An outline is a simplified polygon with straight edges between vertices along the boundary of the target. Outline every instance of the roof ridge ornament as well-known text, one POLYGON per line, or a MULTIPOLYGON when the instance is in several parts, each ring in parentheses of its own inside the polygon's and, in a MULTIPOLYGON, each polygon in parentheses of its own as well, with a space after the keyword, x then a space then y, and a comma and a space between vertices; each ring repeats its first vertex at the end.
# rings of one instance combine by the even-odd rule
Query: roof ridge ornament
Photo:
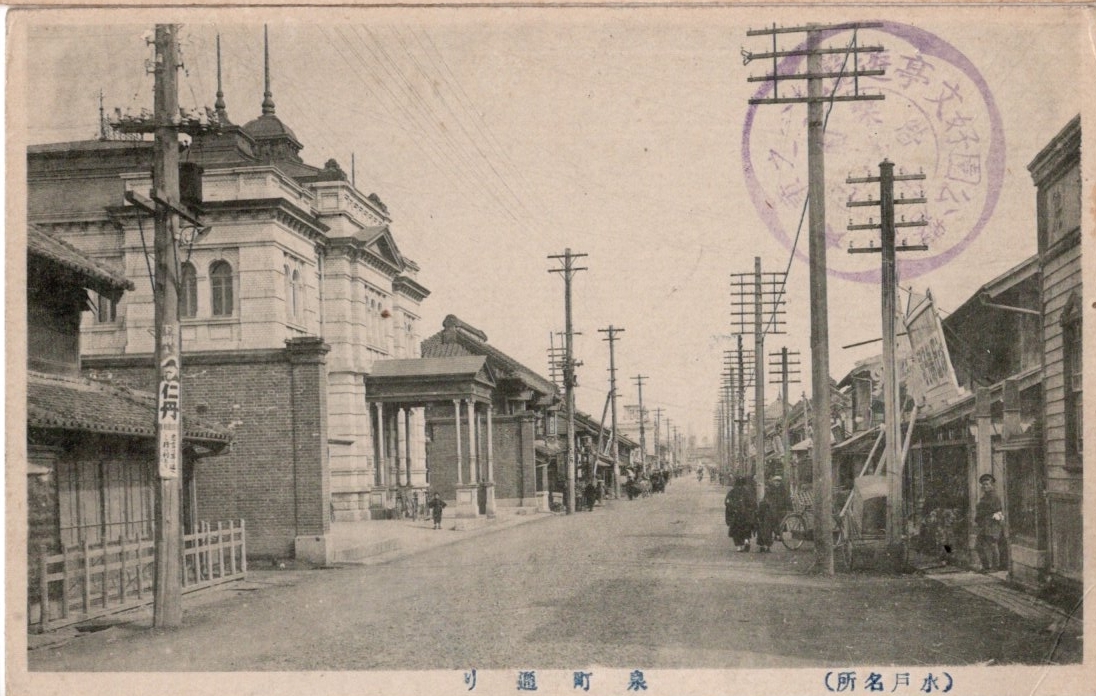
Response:
POLYGON ((275 104, 272 98, 272 94, 270 86, 270 63, 269 52, 268 27, 264 23, 264 98, 262 104, 262 115, 271 115, 275 114, 275 104))

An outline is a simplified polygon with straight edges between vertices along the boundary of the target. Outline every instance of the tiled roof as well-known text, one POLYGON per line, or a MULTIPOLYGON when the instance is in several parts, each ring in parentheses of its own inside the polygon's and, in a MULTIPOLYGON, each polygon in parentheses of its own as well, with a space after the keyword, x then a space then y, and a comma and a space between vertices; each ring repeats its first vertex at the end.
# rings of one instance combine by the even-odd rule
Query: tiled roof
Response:
POLYGON ((424 357, 447 357, 470 354, 485 355, 497 363, 503 374, 520 379, 529 386, 545 394, 555 394, 559 392, 553 383, 486 342, 485 334, 450 314, 446 319, 447 328, 425 339, 420 346, 424 357), (482 341, 479 336, 485 336, 482 341))
POLYGON ((134 290, 133 283, 117 272, 87 256, 74 247, 63 241, 46 234, 34 226, 29 226, 27 232, 28 254, 41 256, 80 274, 97 286, 105 286, 114 290, 134 290))
MULTIPOLYGON (((156 396, 152 393, 132 390, 86 379, 28 371, 27 392, 27 420, 30 427, 72 430, 153 438, 155 431, 156 396)), ((224 443, 230 442, 231 437, 227 431, 183 415, 184 440, 224 443)))
POLYGON ((374 362, 370 378, 414 377, 425 376, 464 376, 477 374, 483 367, 486 360, 484 356, 466 356, 459 357, 379 360, 374 362))

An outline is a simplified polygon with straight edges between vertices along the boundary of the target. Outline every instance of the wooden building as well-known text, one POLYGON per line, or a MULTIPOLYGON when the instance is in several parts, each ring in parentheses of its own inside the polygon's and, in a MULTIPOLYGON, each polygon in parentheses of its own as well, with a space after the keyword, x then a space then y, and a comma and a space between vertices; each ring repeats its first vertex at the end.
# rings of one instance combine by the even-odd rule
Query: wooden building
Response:
MULTIPOLYGON (((45 628, 86 618, 93 613, 132 606, 132 600, 150 589, 157 478, 155 437, 156 395, 82 378, 80 371, 80 316, 89 310, 89 293, 115 301, 134 285, 113 270, 85 256, 71 246, 31 226, 27 235, 27 413, 28 593, 30 622, 45 628), (106 577, 107 558, 121 557, 113 562, 117 570, 106 577)), ((229 432, 183 416, 182 517, 183 533, 192 536, 201 530, 195 472, 217 466, 216 460, 204 461, 230 444, 229 432)), ((242 549, 244 540, 241 529, 236 550, 242 549)))
POLYGON ((1082 581, 1083 559, 1083 389, 1081 222, 1082 217, 1081 122, 1079 115, 1068 123, 1028 165, 1037 191, 1038 264, 1041 271, 1043 431, 1047 528, 1047 551, 1046 568, 1048 579, 1079 588, 1082 581))

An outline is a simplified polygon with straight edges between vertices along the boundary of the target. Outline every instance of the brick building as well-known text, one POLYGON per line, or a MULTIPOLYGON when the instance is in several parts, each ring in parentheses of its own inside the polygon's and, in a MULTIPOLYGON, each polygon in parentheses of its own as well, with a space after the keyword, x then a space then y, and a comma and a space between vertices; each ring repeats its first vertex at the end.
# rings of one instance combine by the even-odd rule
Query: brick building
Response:
MULTIPOLYGON (((203 229, 183 228, 179 287, 184 400, 199 416, 234 429, 234 444, 216 469, 197 473, 199 514, 248 519, 250 553, 278 557, 296 553, 323 560, 331 556, 326 539, 335 512, 350 518, 369 517, 369 497, 379 492, 389 508, 394 494, 386 485, 396 472, 379 470, 373 419, 365 403, 365 377, 377 360, 418 356, 420 303, 430 294, 417 280, 418 266, 399 252, 387 208, 376 195, 359 192, 333 159, 320 168, 301 159, 302 144, 276 114, 268 73, 260 115, 242 126, 231 123, 219 86, 216 107, 224 126, 219 132, 196 137, 182 154, 184 191, 200 191, 203 229)), ((95 310, 84 318, 84 372, 147 388, 152 384, 153 298, 148 272, 154 222, 137 206, 127 204, 126 192, 149 193, 152 142, 98 140, 31 146, 28 151, 28 214, 31 222, 80 249, 103 264, 135 280, 135 289, 120 300, 96 295, 95 310)))

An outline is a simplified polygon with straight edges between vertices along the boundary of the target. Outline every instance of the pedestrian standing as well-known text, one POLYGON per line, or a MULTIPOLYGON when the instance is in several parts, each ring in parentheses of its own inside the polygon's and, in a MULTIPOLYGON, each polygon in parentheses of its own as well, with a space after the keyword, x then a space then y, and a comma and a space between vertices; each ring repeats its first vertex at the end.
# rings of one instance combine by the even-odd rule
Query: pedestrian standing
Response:
POLYGON ((767 485, 763 499, 758 503, 757 534, 758 547, 760 552, 770 552, 779 525, 787 509, 785 504, 781 477, 777 476, 771 479, 767 485))
POLYGON ((979 478, 982 495, 976 506, 975 524, 977 529, 977 550, 982 567, 980 571, 986 573, 998 570, 1000 564, 999 543, 1003 533, 1003 511, 1001 502, 994 488, 995 478, 992 474, 986 473, 979 478))
POLYGON ((596 502, 597 494, 596 486, 592 479, 587 479, 583 487, 583 500, 588 511, 593 511, 596 502))
POLYGON ((734 485, 725 498, 725 521, 728 526, 728 534, 732 539, 738 551, 749 552, 751 537, 756 528, 757 512, 756 495, 751 477, 740 476, 735 478, 734 485))
POLYGON ((446 503, 441 499, 439 493, 434 493, 433 497, 428 504, 431 511, 435 530, 440 529, 442 518, 442 510, 446 507, 446 503))

